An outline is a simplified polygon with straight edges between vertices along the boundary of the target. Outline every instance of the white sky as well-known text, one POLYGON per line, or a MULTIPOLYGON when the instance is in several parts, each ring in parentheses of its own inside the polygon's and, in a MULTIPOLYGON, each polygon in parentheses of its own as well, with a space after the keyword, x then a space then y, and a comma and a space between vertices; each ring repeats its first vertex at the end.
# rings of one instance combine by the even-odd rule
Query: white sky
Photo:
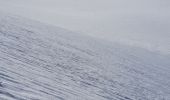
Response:
POLYGON ((106 39, 112 41, 117 41, 129 44, 131 44, 151 49, 155 49, 159 51, 166 52, 170 52, 170 0, 0 0, 0 10, 6 11, 12 13, 44 22, 58 26, 75 31, 81 32, 90 35, 106 39))

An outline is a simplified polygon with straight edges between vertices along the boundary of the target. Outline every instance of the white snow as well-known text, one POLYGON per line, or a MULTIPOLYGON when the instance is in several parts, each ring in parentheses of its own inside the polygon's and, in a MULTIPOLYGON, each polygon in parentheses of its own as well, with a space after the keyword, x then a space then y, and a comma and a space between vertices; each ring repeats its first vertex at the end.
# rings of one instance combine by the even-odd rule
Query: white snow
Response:
POLYGON ((138 47, 134 47, 123 45, 116 43, 110 43, 86 36, 81 35, 64 29, 48 25, 20 17, 8 14, 0 13, 0 100, 169 100, 170 96, 170 56, 149 51, 138 47))

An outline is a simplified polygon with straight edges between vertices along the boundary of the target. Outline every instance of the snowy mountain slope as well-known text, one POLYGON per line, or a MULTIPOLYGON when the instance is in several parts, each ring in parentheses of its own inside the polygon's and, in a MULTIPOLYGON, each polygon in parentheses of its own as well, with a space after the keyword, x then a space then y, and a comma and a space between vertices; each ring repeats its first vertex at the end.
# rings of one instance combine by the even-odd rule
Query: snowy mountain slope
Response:
POLYGON ((33 21, 23 18, 1 13, 0 18, 0 100, 169 100, 170 96, 170 56, 148 51, 144 49, 117 44, 110 44, 106 42, 84 36, 59 28, 33 21))
POLYGON ((170 3, 169 0, 130 0, 126 1, 122 0, 80 0, 82 1, 74 0, 0 0, 0 10, 11 13, 27 17, 27 18, 31 18, 34 20, 38 20, 42 22, 48 23, 62 27, 68 29, 77 31, 81 31, 80 34, 87 34, 96 37, 104 39, 108 41, 117 42, 121 42, 121 44, 125 44, 147 49, 151 51, 155 51, 160 52, 166 54, 170 54, 170 15, 169 11, 170 7, 170 3))

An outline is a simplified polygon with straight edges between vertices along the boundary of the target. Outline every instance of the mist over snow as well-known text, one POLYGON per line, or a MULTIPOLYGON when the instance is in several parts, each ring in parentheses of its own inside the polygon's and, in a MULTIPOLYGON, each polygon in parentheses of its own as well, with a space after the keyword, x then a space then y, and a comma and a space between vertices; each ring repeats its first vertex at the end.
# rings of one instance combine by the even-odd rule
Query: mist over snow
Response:
POLYGON ((0 10, 35 19, 40 21, 75 31, 93 36, 102 38, 106 40, 119 42, 146 48, 153 51, 157 51, 165 54, 170 53, 170 15, 169 11, 170 7, 170 0, 0 0, 0 10))
POLYGON ((169 11, 170 7, 170 1, 166 0, 0 0, 0 100, 169 100, 170 96, 170 15, 169 11))
POLYGON ((52 26, 28 19, 0 12, 0 100, 169 100, 170 96, 170 56, 158 53, 152 52, 142 48, 124 45, 117 43, 110 43, 97 39, 63 29, 58 27, 52 26))

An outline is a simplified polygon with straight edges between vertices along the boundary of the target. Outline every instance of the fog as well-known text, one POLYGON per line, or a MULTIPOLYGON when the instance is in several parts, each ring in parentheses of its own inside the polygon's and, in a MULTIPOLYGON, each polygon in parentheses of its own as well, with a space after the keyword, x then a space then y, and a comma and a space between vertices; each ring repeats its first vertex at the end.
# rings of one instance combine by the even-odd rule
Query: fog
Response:
POLYGON ((0 0, 0 10, 12 13, 26 17, 57 26, 61 27, 81 33, 90 35, 96 37, 111 41, 115 41, 128 44, 146 48, 150 50, 155 50, 159 52, 168 53, 170 52, 170 12, 169 14, 170 6, 170 0, 0 0))

